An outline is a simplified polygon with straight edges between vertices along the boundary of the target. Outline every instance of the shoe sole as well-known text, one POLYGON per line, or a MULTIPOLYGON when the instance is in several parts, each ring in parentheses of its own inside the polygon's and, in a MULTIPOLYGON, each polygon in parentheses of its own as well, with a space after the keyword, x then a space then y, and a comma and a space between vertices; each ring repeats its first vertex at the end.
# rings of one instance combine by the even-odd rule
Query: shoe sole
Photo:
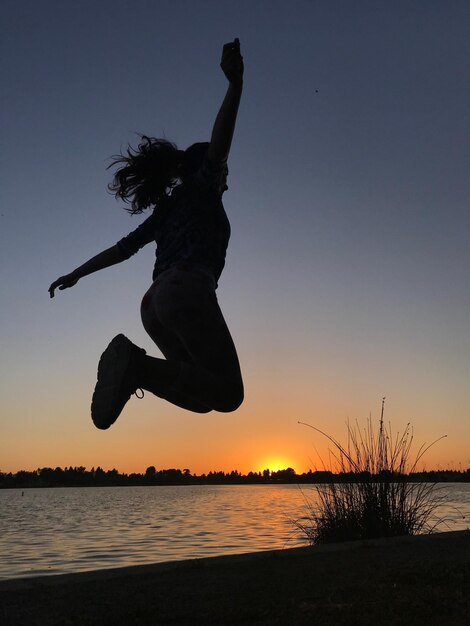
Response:
POLYGON ((128 348, 127 343, 129 341, 124 335, 120 334, 113 339, 101 356, 98 366, 97 382, 95 388, 92 399, 91 412, 93 422, 97 428, 104 430, 109 428, 117 419, 125 404, 125 402, 116 414, 115 406, 126 374, 130 359, 131 352, 128 348))

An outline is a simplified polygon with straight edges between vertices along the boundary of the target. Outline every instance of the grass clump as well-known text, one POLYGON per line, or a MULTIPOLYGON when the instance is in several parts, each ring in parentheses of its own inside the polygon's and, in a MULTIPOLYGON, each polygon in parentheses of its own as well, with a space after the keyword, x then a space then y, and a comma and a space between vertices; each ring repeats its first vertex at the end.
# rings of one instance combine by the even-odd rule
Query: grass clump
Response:
POLYGON ((306 500, 308 514, 294 522, 295 526, 305 534, 310 544, 314 545, 335 542, 405 535, 413 535, 433 532, 442 520, 433 521, 436 508, 443 503, 443 497, 436 488, 436 484, 412 481, 407 477, 416 471, 417 465, 428 449, 443 437, 428 445, 422 445, 413 461, 410 460, 413 432, 409 423, 401 436, 398 432, 394 438, 390 426, 384 427, 384 397, 378 432, 374 430, 370 417, 365 430, 361 431, 357 422, 354 428, 348 424, 348 439, 346 447, 322 431, 308 424, 300 423, 313 429, 325 436, 333 445, 331 452, 336 461, 339 472, 332 483, 315 485, 316 495, 316 506, 306 500))

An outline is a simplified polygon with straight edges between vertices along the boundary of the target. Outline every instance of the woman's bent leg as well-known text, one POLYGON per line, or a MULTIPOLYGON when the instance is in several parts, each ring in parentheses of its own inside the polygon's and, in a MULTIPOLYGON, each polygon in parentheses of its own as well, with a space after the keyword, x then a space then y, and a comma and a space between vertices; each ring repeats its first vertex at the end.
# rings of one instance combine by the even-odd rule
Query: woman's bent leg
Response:
MULTIPOLYGON (((235 410, 243 400, 243 383, 238 358, 234 344, 217 301, 213 279, 206 274, 196 271, 181 271, 173 269, 166 272, 153 290, 152 299, 152 310, 158 323, 163 327, 170 337, 174 337, 182 348, 185 358, 179 360, 179 371, 168 391, 198 404, 218 411, 227 412, 235 410)), ((156 376, 160 364, 154 363, 156 376)))
POLYGON ((141 311, 142 322, 146 331, 163 354, 166 360, 145 356, 139 360, 138 369, 139 384, 145 389, 184 409, 199 413, 206 413, 211 411, 212 409, 189 397, 172 389, 171 382, 173 384, 179 372, 181 363, 188 361, 190 357, 183 345, 175 334, 163 326, 158 319, 153 308, 152 303, 154 292, 158 285, 158 280, 148 291, 142 300, 141 311), (172 376, 170 381, 167 377, 172 376))

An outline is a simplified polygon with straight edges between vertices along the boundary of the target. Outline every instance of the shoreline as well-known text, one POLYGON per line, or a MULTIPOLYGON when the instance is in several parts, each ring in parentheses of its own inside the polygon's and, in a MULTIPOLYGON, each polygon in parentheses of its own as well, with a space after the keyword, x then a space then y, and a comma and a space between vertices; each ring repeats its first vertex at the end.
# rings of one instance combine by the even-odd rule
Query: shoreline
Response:
POLYGON ((399 537, 248 553, 55 575, 0 580, 0 622, 3 626, 40 625, 102 625, 229 624, 312 624, 312 618, 320 624, 467 624, 470 611, 470 529, 410 537, 399 537))
MULTIPOLYGON (((0 490, 22 490, 77 488, 111 488, 124 487, 128 488, 143 487, 177 487, 200 486, 273 486, 281 485, 308 486, 331 484, 354 483, 355 479, 345 480, 335 475, 336 480, 326 479, 316 479, 306 478, 304 473, 289 479, 253 479, 242 475, 240 479, 212 480, 196 476, 189 480, 170 481, 140 482, 116 482, 63 484, 39 482, 18 485, 14 484, 3 484, 0 480, 0 490)), ((405 476, 409 482, 414 482, 447 485, 457 485, 470 483, 470 478, 464 472, 458 481, 455 475, 451 478, 445 479, 434 476, 438 472, 424 472, 405 476)))

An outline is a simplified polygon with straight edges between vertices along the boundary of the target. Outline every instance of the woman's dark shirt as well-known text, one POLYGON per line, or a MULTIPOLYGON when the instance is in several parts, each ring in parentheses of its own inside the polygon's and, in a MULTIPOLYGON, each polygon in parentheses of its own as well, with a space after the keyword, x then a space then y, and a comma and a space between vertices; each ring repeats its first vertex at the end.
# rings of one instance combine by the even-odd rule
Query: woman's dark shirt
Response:
POLYGON ((189 266, 201 266, 209 270, 214 276, 216 284, 221 274, 225 263, 226 252, 230 236, 230 225, 223 206, 220 191, 222 175, 226 167, 226 163, 214 165, 205 159, 199 171, 182 184, 175 187, 165 207, 155 208, 152 214, 137 228, 117 243, 125 258, 129 258, 145 245, 154 240, 157 244, 155 265, 152 278, 153 280, 163 271, 180 263, 189 266))

